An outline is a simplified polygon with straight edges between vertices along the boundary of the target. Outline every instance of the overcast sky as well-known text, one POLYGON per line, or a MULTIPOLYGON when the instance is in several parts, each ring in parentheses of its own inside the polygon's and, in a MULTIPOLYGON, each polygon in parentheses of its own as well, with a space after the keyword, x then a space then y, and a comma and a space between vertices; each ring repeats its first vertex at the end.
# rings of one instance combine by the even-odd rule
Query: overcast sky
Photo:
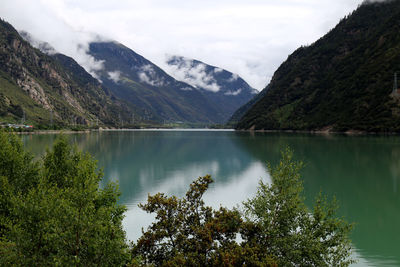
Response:
POLYGON ((165 54, 179 55, 200 60, 238 74, 252 86, 259 90, 264 88, 271 78, 274 72, 290 53, 300 46, 310 44, 315 41, 336 25, 340 19, 357 8, 363 0, 152 0, 33 0, 1 0, 0 9, 0 16, 19 30, 26 30, 39 39, 49 42, 58 51, 73 57, 88 70, 101 67, 85 54, 88 43, 96 38, 94 33, 119 41, 161 67, 165 67, 165 54))

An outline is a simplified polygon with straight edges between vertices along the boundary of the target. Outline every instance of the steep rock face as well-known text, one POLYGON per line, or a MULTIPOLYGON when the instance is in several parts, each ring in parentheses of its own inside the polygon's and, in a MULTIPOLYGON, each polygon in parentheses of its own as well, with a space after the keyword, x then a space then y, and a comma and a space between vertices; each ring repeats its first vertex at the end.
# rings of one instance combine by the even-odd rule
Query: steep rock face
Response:
POLYGON ((113 101, 106 94, 100 83, 91 76, 71 58, 60 54, 49 56, 34 48, 20 36, 12 26, 6 22, 0 20, 0 108, 1 112, 0 116, 9 121, 18 121, 24 114, 28 120, 40 124, 49 124, 51 120, 60 125, 74 124, 78 123, 86 125, 97 123, 103 123, 109 125, 115 125, 119 113, 126 117, 131 117, 131 108, 122 102, 113 101), (84 75, 86 79, 79 79, 84 75))
POLYGON ((104 68, 96 73, 106 87, 110 89, 115 95, 145 110, 148 119, 166 122, 183 122, 214 123, 223 121, 224 117, 214 105, 203 95, 201 91, 185 83, 177 81, 153 63, 123 45, 116 42, 98 42, 90 44, 90 53, 96 60, 103 61, 104 68))
POLYGON ((209 101, 213 103, 219 110, 223 117, 223 121, 227 121, 237 109, 246 103, 256 95, 258 91, 251 87, 240 77, 238 75, 217 67, 209 65, 203 62, 196 60, 178 56, 170 56, 167 61, 169 73, 178 80, 185 82, 202 91, 209 101))
POLYGON ((240 129, 270 129, 283 130, 287 129, 302 130, 326 130, 341 131, 354 130, 383 132, 388 131, 400 131, 400 111, 398 99, 392 94, 394 72, 399 71, 400 55, 400 1, 394 0, 381 3, 372 3, 366 2, 350 15, 344 19, 331 31, 311 46, 298 48, 278 69, 273 77, 266 93, 242 118, 236 127, 240 129))

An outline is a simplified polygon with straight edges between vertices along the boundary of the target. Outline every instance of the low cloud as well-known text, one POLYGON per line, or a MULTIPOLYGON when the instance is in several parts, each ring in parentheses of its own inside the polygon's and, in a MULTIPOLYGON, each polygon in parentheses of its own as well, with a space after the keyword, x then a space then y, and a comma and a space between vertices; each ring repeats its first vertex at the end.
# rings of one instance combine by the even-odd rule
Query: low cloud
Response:
POLYGON ((238 90, 234 91, 229 91, 224 93, 224 95, 233 96, 239 95, 242 91, 242 90, 240 87, 238 90))
POLYGON ((109 72, 107 73, 109 78, 110 79, 116 83, 119 83, 121 80, 121 72, 119 71, 112 71, 114 72, 109 72))
POLYGON ((166 83, 163 78, 158 77, 157 73, 155 71, 151 65, 145 65, 141 67, 138 73, 138 76, 141 82, 157 87, 161 87, 166 85, 166 83))
POLYGON ((42 52, 48 55, 53 55, 58 53, 50 44, 41 40, 33 36, 29 33, 25 31, 19 31, 20 34, 23 39, 31 44, 31 46, 32 46, 38 49, 42 52))
POLYGON ((232 75, 228 80, 228 82, 232 82, 230 83, 237 81, 237 79, 240 77, 238 75, 233 73, 232 75))
MULTIPOLYGON (((206 69, 206 65, 200 63, 195 65, 194 65, 192 60, 185 58, 179 58, 179 64, 166 64, 165 67, 166 71, 177 80, 187 83, 192 86, 199 89, 203 89, 208 91, 217 92, 221 89, 217 82, 211 74, 207 74, 206 69)), ((167 56, 166 61, 170 60, 167 56)))
POLYGON ((88 72, 94 77, 99 80, 99 78, 96 74, 97 71, 102 70, 104 61, 98 61, 88 54, 89 44, 91 42, 99 40, 98 35, 84 31, 82 28, 73 26, 65 21, 62 16, 63 10, 69 9, 68 4, 63 1, 51 1, 5 0, 0 5, 0 15, 9 22, 19 31, 26 31, 32 36, 40 42, 48 43, 50 47, 53 47, 55 51, 64 54, 73 58, 88 72))

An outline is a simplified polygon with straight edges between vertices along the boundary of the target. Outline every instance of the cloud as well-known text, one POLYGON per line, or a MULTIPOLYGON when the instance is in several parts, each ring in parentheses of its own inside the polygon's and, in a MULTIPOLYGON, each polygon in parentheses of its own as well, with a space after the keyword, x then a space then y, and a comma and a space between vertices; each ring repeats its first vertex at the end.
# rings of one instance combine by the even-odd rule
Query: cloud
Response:
POLYGON ((240 87, 238 90, 234 91, 229 91, 224 93, 224 95, 233 96, 235 96, 241 93, 242 91, 242 90, 240 87))
POLYGON ((45 42, 44 42, 36 38, 29 33, 25 31, 20 31, 19 33, 23 39, 30 43, 32 46, 38 49, 42 52, 48 55, 53 55, 58 53, 49 43, 45 42))
POLYGON ((39 1, 19 0, 4 0, 0 6, 0 16, 4 18, 20 31, 22 30, 27 32, 38 40, 46 42, 58 52, 72 57, 93 76, 98 79, 96 71, 103 69, 103 62, 95 60, 92 56, 88 55, 89 43, 99 39, 97 34, 86 32, 81 28, 76 25, 67 23, 60 15, 64 10, 70 9, 66 1, 57 1, 43 0, 39 1))
POLYGON ((112 71, 114 72, 109 72, 107 73, 109 78, 110 79, 116 83, 120 82, 121 78, 121 72, 119 71, 112 71))
MULTIPOLYGON (((172 76, 178 80, 189 84, 196 88, 203 89, 214 92, 217 92, 221 89, 217 82, 211 74, 207 74, 206 69, 206 65, 201 63, 194 65, 192 60, 185 58, 179 58, 180 61, 175 64, 165 64, 164 69, 172 76)), ((168 61, 169 57, 165 60, 168 61)))
POLYGON ((290 53, 300 46, 310 44, 315 41, 338 23, 340 19, 356 8, 364 0, 283 0, 279 1, 265 0, 221 0, 217 1, 207 0, 200 1, 158 0, 125 0, 113 1, 99 0, 95 1, 75 0, 1 0, 0 16, 16 26, 18 30, 25 30, 35 35, 41 40, 46 41, 58 51, 72 57, 92 73, 102 65, 87 56, 88 43, 96 39, 96 33, 117 40, 147 58, 161 67, 165 67, 165 54, 183 55, 189 58, 195 58, 212 65, 237 73, 254 88, 261 89, 269 82, 274 72, 290 53), (80 45, 81 49, 76 48, 80 45))
POLYGON ((228 80, 228 82, 232 82, 230 83, 237 81, 237 79, 240 77, 238 75, 233 73, 232 75, 228 80))
POLYGON ((138 71, 138 76, 141 82, 146 83, 153 86, 157 87, 161 87, 166 85, 167 84, 164 80, 164 78, 162 78, 158 77, 157 73, 156 73, 151 65, 145 65, 141 67, 139 73, 138 71))

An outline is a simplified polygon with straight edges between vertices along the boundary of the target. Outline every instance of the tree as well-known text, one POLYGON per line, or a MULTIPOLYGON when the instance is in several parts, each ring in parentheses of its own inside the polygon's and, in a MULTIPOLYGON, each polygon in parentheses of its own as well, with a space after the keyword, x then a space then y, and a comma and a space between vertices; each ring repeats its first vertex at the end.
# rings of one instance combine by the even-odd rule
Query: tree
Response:
POLYGON ((33 156, 24 150, 20 139, 11 134, 7 134, 0 129, 0 208, 0 240, 8 230, 7 229, 6 224, 12 224, 12 215, 10 212, 11 202, 11 196, 17 193, 24 193, 37 184, 39 179, 39 165, 33 161, 33 156))
POLYGON ((334 215, 337 208, 336 201, 329 203, 321 194, 317 197, 313 212, 309 211, 304 203, 303 188, 299 173, 304 163, 293 161, 293 152, 287 148, 282 154, 282 158, 279 164, 275 167, 268 166, 273 183, 269 185, 261 181, 256 196, 244 203, 248 223, 252 224, 256 231, 244 231, 242 237, 245 245, 252 247, 262 247, 265 253, 274 255, 278 261, 278 266, 347 266, 354 262, 351 257, 351 246, 349 236, 352 226, 334 215))
MULTIPOLYGON (((2 224, 6 230, 0 242, 0 265, 5 266, 10 264, 28 266, 44 266, 49 265, 74 266, 120 266, 126 264, 130 257, 122 225, 122 221, 126 208, 118 204, 119 191, 115 184, 108 184, 103 190, 98 187, 103 174, 97 170, 97 165, 90 155, 79 152, 75 147, 71 147, 65 138, 61 137, 55 143, 52 151, 47 151, 40 166, 39 178, 36 184, 24 191, 19 190, 11 184, 12 179, 6 174, 1 177, 0 184, 3 195, 2 201, 7 204, 1 220, 2 224)), ((18 146, 18 143, 6 143, 7 147, 18 146)), ((12 148, 10 154, 22 152, 12 148)), ((14 155, 17 163, 19 158, 14 155)))
POLYGON ((30 153, 25 151, 22 144, 21 140, 17 136, 12 134, 8 134, 1 130, 0 131, 0 176, 7 177, 8 183, 13 186, 16 190, 21 191, 25 191, 37 184, 39 177, 39 167, 38 163, 33 162, 33 157, 30 153))
MULTIPOLYGON (((236 210, 229 210, 221 207, 218 211, 204 205, 202 197, 212 181, 209 175, 199 178, 191 184, 190 188, 184 197, 180 199, 174 196, 168 197, 161 193, 148 197, 147 203, 139 206, 144 210, 150 213, 156 213, 156 221, 151 225, 134 246, 132 252, 137 265, 174 266, 245 266, 251 252, 245 250, 235 241, 242 225, 242 219, 240 213, 236 210)), ((270 264, 265 263, 256 266, 274 266, 272 259, 270 264)))

